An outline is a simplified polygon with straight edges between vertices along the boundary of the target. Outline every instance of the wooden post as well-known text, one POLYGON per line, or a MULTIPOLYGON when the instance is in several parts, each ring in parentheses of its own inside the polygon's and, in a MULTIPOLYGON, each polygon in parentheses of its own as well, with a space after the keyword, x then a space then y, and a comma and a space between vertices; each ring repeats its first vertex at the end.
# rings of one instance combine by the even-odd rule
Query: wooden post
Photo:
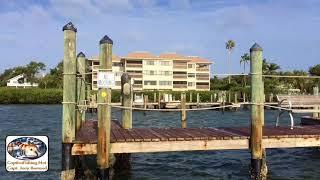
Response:
MULTIPOLYGON (((97 151, 97 155, 98 175, 100 179, 109 179, 109 170, 110 166, 109 162, 110 144, 111 122, 111 87, 105 88, 104 86, 103 88, 99 88, 98 93, 98 138, 97 151)), ((100 62, 100 66, 99 73, 112 72, 112 50, 113 42, 106 34, 100 41, 100 56, 99 54, 100 62)))
POLYGON ((190 90, 189 101, 191 104, 193 101, 192 97, 193 98, 192 96, 192 92, 190 90))
POLYGON ((162 108, 160 107, 161 105, 161 94, 159 90, 158 95, 158 109, 162 108))
POLYGON ((228 91, 228 102, 231 103, 231 93, 232 92, 228 91))
POLYGON ((148 101, 148 95, 144 95, 143 98, 144 96, 144 109, 148 108, 147 107, 148 101))
POLYGON ((262 169, 263 150, 262 143, 263 126, 264 118, 264 106, 262 105, 264 96, 263 98, 264 93, 262 75, 262 48, 258 44, 254 44, 250 49, 251 69, 251 100, 253 104, 251 110, 251 135, 250 139, 251 155, 251 179, 257 179, 259 180, 263 178, 261 169, 262 169))
POLYGON ((156 92, 154 92, 153 102, 156 103, 156 92))
MULTIPOLYGON (((85 76, 86 70, 86 63, 85 54, 81 52, 77 55, 77 71, 79 74, 77 77, 77 104, 82 105, 82 106, 85 105, 86 95, 86 83, 85 85, 86 79, 86 74, 85 76)), ((76 131, 77 131, 80 129, 85 120, 85 111, 83 111, 84 108, 80 106, 80 107, 77 108, 77 112, 76 131)))
POLYGON ((199 108, 200 98, 200 96, 198 92, 197 94, 197 108, 199 108))
POLYGON ((63 110, 62 115, 63 113, 62 122, 62 166, 61 179, 65 180, 74 179, 75 174, 74 163, 74 158, 71 153, 72 146, 75 139, 76 117, 76 34, 77 30, 71 22, 70 22, 63 27, 64 37, 64 48, 63 71, 63 110))
POLYGON ((186 128, 187 127, 186 118, 186 95, 184 91, 181 95, 181 124, 182 128, 186 128))
POLYGON ((132 98, 131 100, 132 94, 131 79, 128 75, 128 73, 123 73, 123 74, 121 77, 121 88, 122 102, 122 106, 131 109, 123 109, 122 112, 122 124, 123 128, 127 129, 131 129, 132 127, 132 98))
MULTIPOLYGON (((317 95, 318 97, 319 93, 319 89, 316 85, 316 87, 313 87, 313 95, 317 95)), ((319 113, 318 112, 314 112, 313 115, 313 117, 317 117, 315 118, 319 117, 319 113)), ((319 110, 319 106, 315 106, 314 109, 315 110, 319 110)))
POLYGON ((243 92, 243 102, 246 102, 246 94, 247 93, 243 92))
POLYGON ((237 103, 237 92, 234 92, 234 103, 237 103))
POLYGON ((210 97, 210 101, 212 104, 213 100, 213 94, 211 94, 210 97))

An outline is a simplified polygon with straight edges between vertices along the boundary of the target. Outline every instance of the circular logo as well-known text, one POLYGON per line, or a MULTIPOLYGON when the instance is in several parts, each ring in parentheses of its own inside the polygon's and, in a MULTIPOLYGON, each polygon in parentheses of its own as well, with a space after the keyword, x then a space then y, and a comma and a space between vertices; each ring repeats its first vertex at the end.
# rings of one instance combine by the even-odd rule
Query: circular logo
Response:
POLYGON ((13 140, 8 144, 7 148, 7 152, 14 158, 20 160, 30 160, 39 158, 44 155, 47 151, 47 147, 45 143, 38 139, 33 137, 21 137, 13 140))

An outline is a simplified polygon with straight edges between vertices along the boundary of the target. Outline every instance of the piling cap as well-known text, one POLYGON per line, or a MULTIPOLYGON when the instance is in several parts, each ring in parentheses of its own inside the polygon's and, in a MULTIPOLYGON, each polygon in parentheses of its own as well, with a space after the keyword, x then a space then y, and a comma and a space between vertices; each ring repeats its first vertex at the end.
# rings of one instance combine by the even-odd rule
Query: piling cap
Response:
POLYGON ((106 35, 100 40, 100 44, 113 44, 112 38, 111 40, 107 35, 106 35))
POLYGON ((250 48, 250 52, 255 51, 262 51, 264 50, 260 47, 262 46, 260 46, 256 43, 250 48))
POLYGON ((79 57, 85 57, 85 54, 82 52, 81 52, 76 56, 79 57))
POLYGON ((77 27, 76 29, 72 22, 70 22, 68 23, 64 26, 63 27, 63 31, 66 30, 71 30, 75 32, 77 32, 77 27))

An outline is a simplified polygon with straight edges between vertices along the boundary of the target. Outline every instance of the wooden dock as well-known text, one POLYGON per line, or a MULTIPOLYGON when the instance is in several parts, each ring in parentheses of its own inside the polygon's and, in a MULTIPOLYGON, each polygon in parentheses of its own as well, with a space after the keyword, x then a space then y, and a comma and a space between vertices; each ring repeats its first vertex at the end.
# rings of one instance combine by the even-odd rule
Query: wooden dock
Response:
MULTIPOLYGON (((123 129, 117 121, 112 121, 111 130, 111 146, 110 153, 136 153, 159 152, 182 151, 213 150, 249 149, 250 127, 204 128, 167 128, 163 129, 155 128, 145 128, 123 129)), ((311 147, 320 146, 320 125, 315 125, 311 126, 298 126, 291 130, 290 127, 264 127, 263 142, 263 146, 266 148, 276 148, 311 147)), ((97 121, 89 120, 88 119, 77 134, 72 150, 72 155, 82 155, 97 154, 97 144, 98 134, 97 121)))

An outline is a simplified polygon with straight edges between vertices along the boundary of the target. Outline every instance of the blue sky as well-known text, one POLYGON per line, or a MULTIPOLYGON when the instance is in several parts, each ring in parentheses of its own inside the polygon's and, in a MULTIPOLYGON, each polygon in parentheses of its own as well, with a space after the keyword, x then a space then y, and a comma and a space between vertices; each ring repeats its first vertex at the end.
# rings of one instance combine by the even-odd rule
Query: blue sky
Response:
POLYGON ((242 72, 239 62, 240 56, 249 50, 250 46, 255 42, 259 43, 264 49, 264 57, 280 65, 283 70, 301 69, 306 71, 310 66, 320 63, 320 0, 187 0, 54 0, 0 0, 0 44, 1 60, 0 72, 7 68, 25 64, 31 60, 44 61, 51 69, 63 58, 63 37, 62 26, 71 20, 78 29, 77 38, 77 52, 83 51, 87 56, 98 55, 98 41, 106 34, 114 40, 114 53, 121 56, 133 51, 148 51, 158 54, 162 52, 175 52, 187 55, 195 55, 204 57, 214 61, 212 73, 223 73, 227 71, 225 42, 231 38, 237 43, 232 56, 232 72, 242 72))

